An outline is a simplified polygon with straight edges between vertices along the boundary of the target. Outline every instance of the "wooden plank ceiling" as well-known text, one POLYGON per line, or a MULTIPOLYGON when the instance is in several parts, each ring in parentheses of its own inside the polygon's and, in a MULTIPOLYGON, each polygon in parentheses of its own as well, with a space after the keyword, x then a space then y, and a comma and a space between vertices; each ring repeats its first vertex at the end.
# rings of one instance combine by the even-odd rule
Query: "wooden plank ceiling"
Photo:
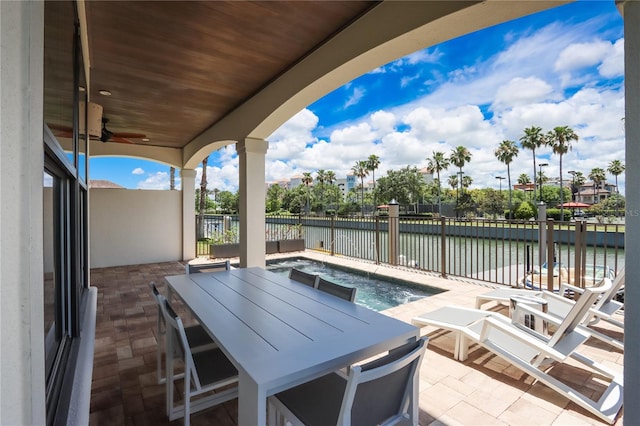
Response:
POLYGON ((339 1, 261 1, 257 2, 221 1, 157 1, 90 1, 86 3, 91 67, 91 99, 104 107, 103 116, 109 119, 108 129, 113 132, 131 132, 144 134, 151 140, 132 139, 134 143, 180 148, 242 103, 343 27, 351 22, 371 6, 373 2, 339 1), (102 96, 97 92, 102 89, 109 90, 112 96, 102 96))

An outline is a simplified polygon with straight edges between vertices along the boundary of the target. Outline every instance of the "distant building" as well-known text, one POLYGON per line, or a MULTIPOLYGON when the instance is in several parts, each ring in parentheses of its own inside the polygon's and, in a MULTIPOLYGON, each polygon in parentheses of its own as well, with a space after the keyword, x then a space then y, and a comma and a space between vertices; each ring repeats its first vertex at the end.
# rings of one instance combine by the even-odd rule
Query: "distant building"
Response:
POLYGON ((126 188, 120 185, 115 183, 108 180, 90 180, 89 183, 89 187, 92 188, 99 188, 106 189, 104 188, 119 189, 126 189, 126 188))

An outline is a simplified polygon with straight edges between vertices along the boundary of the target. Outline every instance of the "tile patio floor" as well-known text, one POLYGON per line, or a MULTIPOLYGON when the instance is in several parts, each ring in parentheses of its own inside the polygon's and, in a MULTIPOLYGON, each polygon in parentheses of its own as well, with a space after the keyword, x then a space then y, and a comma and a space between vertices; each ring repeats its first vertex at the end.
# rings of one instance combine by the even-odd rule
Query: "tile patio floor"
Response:
MULTIPOLYGON (((149 425, 182 424, 182 420, 169 422, 165 414, 165 387, 156 383, 156 307, 147 284, 154 280, 164 293, 165 287, 163 276, 184 273, 184 264, 177 262, 162 263, 95 269, 91 270, 91 284, 98 288, 98 304, 90 421, 90 425, 149 425)), ((427 353, 420 372, 420 425, 599 425, 604 423, 558 394, 482 348, 472 347, 467 361, 463 363, 453 360, 453 337, 447 332, 426 328, 422 331, 430 336, 427 353)), ((389 315, 408 322, 415 315, 452 304, 473 307, 475 296, 489 290, 486 285, 442 278, 429 274, 342 259, 308 251, 303 256, 329 263, 339 263, 376 273, 428 284, 449 291, 384 311, 389 315)), ((237 405, 235 400, 192 416, 192 425, 237 425, 237 405)), ((623 352, 591 339, 582 348, 582 353, 618 371, 622 370, 623 352)), ((568 366, 557 373, 579 382, 585 391, 598 395, 602 388, 577 368, 568 366)), ((188 315, 185 309, 178 306, 179 315, 188 315)), ((615 423, 623 425, 622 412, 615 423)))

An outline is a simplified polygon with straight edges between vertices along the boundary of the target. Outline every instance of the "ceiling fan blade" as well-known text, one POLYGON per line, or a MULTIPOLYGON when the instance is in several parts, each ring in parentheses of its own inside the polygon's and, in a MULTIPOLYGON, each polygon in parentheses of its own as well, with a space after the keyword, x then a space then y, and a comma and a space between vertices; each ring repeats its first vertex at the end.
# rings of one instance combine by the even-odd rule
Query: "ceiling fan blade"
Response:
POLYGON ((118 136, 112 136, 109 140, 108 142, 125 143, 130 144, 134 144, 134 142, 124 137, 118 136))
POLYGON ((47 123, 47 127, 48 126, 50 130, 55 131, 59 131, 63 132, 72 133, 73 129, 72 127, 64 125, 62 125, 47 123))
POLYGON ((114 132, 112 137, 125 138, 135 138, 133 139, 142 138, 146 138, 145 134, 138 133, 124 132, 114 132))

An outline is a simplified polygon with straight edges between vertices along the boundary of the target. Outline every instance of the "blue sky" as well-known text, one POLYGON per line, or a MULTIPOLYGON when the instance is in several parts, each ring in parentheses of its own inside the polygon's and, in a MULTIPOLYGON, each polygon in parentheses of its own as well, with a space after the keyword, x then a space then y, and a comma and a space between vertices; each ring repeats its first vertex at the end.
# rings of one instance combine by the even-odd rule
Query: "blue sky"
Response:
MULTIPOLYGON (((376 177, 408 165, 424 167, 434 151, 449 152, 460 144, 471 150, 472 159, 464 171, 474 179, 473 187, 499 187, 495 176, 506 176, 506 167, 495 158, 494 150, 503 139, 519 141, 525 128, 535 125, 547 131, 557 126, 570 126, 580 138, 563 160, 564 179, 569 179, 568 170, 582 171, 586 176, 595 167, 606 169, 611 160, 624 160, 624 136, 623 21, 612 0, 577 2, 483 30, 422 50, 373 70, 332 92, 295 115, 268 138, 270 145, 266 160, 266 180, 273 181, 320 169, 333 170, 338 177, 344 177, 356 162, 374 154, 382 158, 376 177)), ((167 189, 170 182, 167 165, 132 159, 96 158, 91 160, 91 179, 107 179, 131 189, 167 189)), ((236 191, 238 182, 238 164, 234 145, 211 154, 208 171, 209 188, 236 191)), ((512 182, 522 173, 533 174, 532 151, 522 150, 511 166, 512 182)), ((544 147, 536 156, 549 164, 545 171, 548 176, 559 176, 559 159, 544 147)), ((617 178, 622 192, 625 180, 624 173, 617 178)), ((441 175, 443 180, 456 171, 452 168, 441 175)))

